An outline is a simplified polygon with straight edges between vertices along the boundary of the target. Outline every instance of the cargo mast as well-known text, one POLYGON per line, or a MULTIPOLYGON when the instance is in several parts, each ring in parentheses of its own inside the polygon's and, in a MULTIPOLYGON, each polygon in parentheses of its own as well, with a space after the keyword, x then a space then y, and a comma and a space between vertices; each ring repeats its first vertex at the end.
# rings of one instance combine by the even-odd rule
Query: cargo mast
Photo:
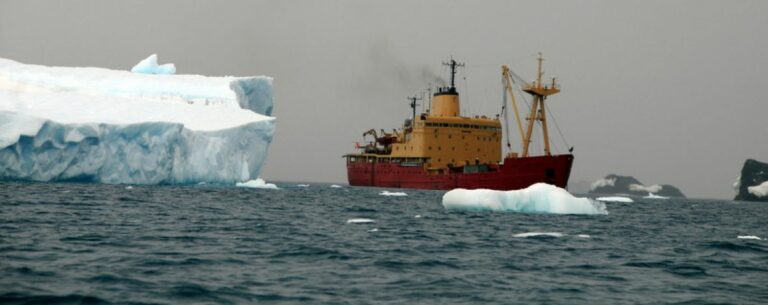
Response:
POLYGON ((529 146, 532 140, 532 134, 535 121, 539 121, 541 125, 543 133, 544 149, 545 155, 550 156, 551 154, 549 139, 546 116, 545 100, 548 96, 556 94, 560 92, 554 78, 552 78, 551 84, 547 85, 542 84, 542 78, 543 74, 542 67, 543 58, 541 53, 539 53, 538 62, 538 67, 537 80, 532 84, 527 84, 523 90, 533 96, 533 100, 530 111, 527 117, 528 124, 523 141, 523 148, 522 157, 529 157, 529 146))

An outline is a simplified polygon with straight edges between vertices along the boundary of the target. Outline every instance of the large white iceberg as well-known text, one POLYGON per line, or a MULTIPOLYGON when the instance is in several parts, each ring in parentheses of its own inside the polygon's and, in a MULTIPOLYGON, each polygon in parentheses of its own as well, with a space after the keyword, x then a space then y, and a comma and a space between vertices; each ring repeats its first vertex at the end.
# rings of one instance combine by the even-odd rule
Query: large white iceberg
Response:
POLYGON ((586 198, 579 198, 575 197, 562 188, 543 183, 537 183, 525 189, 510 191, 500 191, 484 189, 469 190, 465 189, 455 189, 448 192, 443 196, 442 203, 446 209, 470 210, 509 211, 531 213, 574 214, 608 214, 604 203, 586 198))
POLYGON ((0 179, 15 179, 45 181, 91 181, 109 183, 149 184, 172 183, 176 184, 206 182, 230 184, 258 177, 274 131, 275 121, 272 116, 272 79, 268 77, 208 77, 196 75, 164 75, 142 74, 98 68, 74 68, 27 65, 0 57, 0 179))

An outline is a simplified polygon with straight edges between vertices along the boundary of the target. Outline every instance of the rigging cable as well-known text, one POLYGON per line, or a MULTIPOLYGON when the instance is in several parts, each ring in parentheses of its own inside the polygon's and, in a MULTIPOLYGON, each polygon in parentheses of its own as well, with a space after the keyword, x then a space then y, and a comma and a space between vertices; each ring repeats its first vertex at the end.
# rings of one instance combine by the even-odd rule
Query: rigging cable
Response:
POLYGON ((562 140, 566 146, 567 149, 571 149, 569 148, 571 147, 565 138, 558 124, 553 112, 550 107, 549 111, 550 115, 562 140))

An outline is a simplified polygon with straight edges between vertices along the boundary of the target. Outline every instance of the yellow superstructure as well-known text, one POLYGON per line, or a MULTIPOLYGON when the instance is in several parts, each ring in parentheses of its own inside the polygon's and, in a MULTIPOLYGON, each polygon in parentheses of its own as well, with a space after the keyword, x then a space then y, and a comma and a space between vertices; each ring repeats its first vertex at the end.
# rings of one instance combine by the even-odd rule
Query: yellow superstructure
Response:
MULTIPOLYGON (((424 160, 426 170, 437 171, 451 167, 459 167, 467 165, 495 164, 501 161, 501 145, 502 133, 500 121, 496 118, 488 118, 484 116, 468 117, 461 116, 459 95, 454 86, 452 76, 452 86, 438 89, 432 98, 431 106, 428 113, 424 113, 415 117, 402 130, 396 134, 397 139, 391 146, 389 157, 394 158, 418 158, 424 160)), ((452 72, 458 64, 451 60, 452 72)))

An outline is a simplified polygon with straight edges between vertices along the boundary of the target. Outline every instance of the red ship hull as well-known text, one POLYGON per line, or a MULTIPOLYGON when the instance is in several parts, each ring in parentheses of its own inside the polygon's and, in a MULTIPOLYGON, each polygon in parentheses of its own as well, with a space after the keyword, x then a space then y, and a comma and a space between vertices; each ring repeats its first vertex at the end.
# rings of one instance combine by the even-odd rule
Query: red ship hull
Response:
POLYGON ((360 162, 351 162, 347 163, 348 180, 349 184, 355 186, 368 186, 398 188, 429 189, 443 190, 456 188, 475 189, 513 190, 525 188, 535 183, 542 182, 565 188, 567 185, 574 157, 570 154, 565 155, 539 156, 520 158, 506 158, 502 164, 488 166, 486 171, 481 172, 467 173, 462 170, 451 171, 446 173, 429 173, 420 166, 405 166, 398 163, 389 163, 385 161, 371 160, 360 162))

